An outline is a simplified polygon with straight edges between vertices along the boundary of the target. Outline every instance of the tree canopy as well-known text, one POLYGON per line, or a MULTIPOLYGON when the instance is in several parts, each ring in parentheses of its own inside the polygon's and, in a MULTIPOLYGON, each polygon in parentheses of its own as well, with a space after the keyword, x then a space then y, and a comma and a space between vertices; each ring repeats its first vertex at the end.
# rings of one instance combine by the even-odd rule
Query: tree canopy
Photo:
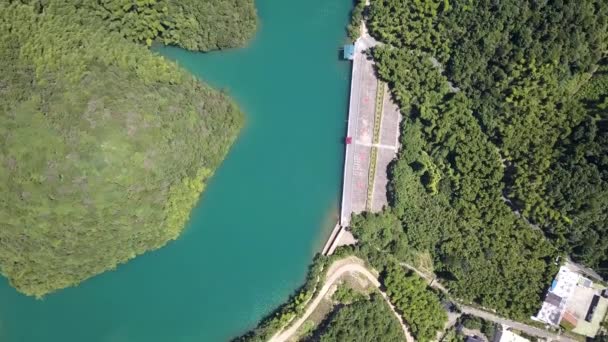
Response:
MULTIPOLYGON (((42 296, 52 291, 73 285, 178 237, 206 182, 226 154, 243 121, 241 112, 226 95, 211 89, 163 58, 153 55, 144 47, 128 41, 95 14, 87 12, 85 5, 110 3, 106 1, 94 2, 33 1, 29 4, 0 0, 0 166, 0 270, 19 291, 29 295, 42 296)), ((127 3, 151 3, 144 1, 123 1, 127 3)))
POLYGON ((358 300, 351 304, 339 307, 331 314, 327 322, 323 322, 316 332, 313 333, 313 337, 304 341, 334 342, 340 342, 344 341, 355 342, 381 341, 392 342, 405 341, 404 334, 398 321, 382 298, 377 294, 372 294, 369 300, 365 299, 358 300))
POLYGON ((66 1, 26 0, 20 1, 30 4, 39 12, 65 13, 65 8, 75 8, 79 13, 78 20, 82 23, 90 23, 94 21, 103 20, 105 28, 119 33, 130 40, 151 45, 155 40, 167 45, 176 45, 190 50, 205 51, 235 47, 242 45, 253 36, 257 25, 257 18, 253 0, 88 0, 66 1))
POLYGON ((415 338, 420 341, 432 341, 436 339, 436 335, 438 331, 442 330, 447 320, 447 315, 440 303, 439 297, 431 290, 421 278, 416 275, 406 273, 400 265, 390 264, 387 268, 385 276, 383 278, 383 285, 387 288, 387 293, 391 301, 402 314, 405 321, 415 338))
POLYGON ((398 160, 391 166, 389 190, 390 208, 379 215, 366 214, 353 220, 353 230, 362 242, 404 260, 418 253, 432 253, 435 269, 457 298, 473 301, 512 317, 526 318, 537 309, 543 292, 555 271, 554 259, 565 253, 607 275, 608 243, 600 237, 606 234, 608 170, 606 166, 608 93, 604 55, 608 49, 608 6, 602 1, 441 0, 415 1, 377 0, 371 2, 368 19, 371 34, 387 44, 372 51, 379 77, 387 82, 404 115, 398 160))

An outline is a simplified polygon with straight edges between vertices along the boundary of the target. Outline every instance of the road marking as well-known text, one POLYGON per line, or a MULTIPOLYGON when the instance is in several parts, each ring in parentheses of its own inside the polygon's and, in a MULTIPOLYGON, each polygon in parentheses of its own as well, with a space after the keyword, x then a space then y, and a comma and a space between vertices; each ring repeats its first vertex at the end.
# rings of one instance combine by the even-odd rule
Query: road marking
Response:
POLYGON ((396 151, 398 150, 397 146, 388 145, 382 144, 372 144, 360 142, 355 142, 356 145, 368 147, 373 147, 385 149, 388 149, 396 151))

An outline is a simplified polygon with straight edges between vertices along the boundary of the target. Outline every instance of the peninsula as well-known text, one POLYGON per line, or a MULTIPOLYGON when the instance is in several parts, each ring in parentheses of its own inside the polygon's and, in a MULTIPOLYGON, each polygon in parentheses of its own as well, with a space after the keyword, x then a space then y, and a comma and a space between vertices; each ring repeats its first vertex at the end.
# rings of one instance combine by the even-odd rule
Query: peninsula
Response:
POLYGON ((179 236, 208 179, 223 159, 243 123, 243 115, 227 95, 210 88, 165 59, 151 53, 145 46, 157 41, 197 50, 206 50, 240 45, 252 36, 256 26, 256 16, 252 1, 136 1, 3 1, 0 6, 0 181, 0 270, 20 292, 38 297, 78 283, 92 276, 113 268, 146 251, 158 248, 179 236))

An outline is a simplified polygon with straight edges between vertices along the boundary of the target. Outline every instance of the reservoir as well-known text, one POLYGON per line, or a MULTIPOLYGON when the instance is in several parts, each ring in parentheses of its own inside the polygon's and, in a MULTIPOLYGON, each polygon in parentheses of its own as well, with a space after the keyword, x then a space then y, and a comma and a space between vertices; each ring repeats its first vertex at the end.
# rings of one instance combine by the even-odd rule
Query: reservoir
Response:
POLYGON ((205 54, 188 52, 174 48, 158 48, 158 52, 175 61, 208 83, 229 93, 246 114, 247 124, 230 153, 209 184, 181 238, 160 250, 148 253, 116 269, 86 281, 77 287, 63 290, 39 300, 23 296, 10 287, 4 278, 0 278, 0 342, 190 342, 225 341, 251 328, 265 315, 285 300, 303 281, 311 259, 336 221, 341 185, 350 73, 350 63, 339 60, 339 49, 344 42, 352 0, 256 0, 260 20, 257 35, 247 48, 205 54))

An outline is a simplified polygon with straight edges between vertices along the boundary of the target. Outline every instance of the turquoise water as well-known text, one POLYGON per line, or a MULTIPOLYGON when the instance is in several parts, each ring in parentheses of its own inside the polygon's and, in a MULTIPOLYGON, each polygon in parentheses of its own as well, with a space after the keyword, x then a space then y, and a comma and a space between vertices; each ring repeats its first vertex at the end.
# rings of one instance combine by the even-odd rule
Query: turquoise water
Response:
POLYGON ((252 327, 263 316, 287 298, 303 281, 307 266, 333 224, 339 200, 350 65, 338 59, 338 49, 343 42, 352 0, 257 0, 260 26, 256 37, 247 48, 208 54, 189 53, 173 48, 162 49, 161 53, 173 59, 215 87, 227 89, 247 114, 247 125, 233 149, 210 183, 181 239, 160 250, 146 254, 117 269, 89 280, 77 287, 64 290, 39 301, 20 295, 8 285, 4 278, 0 279, 0 342, 157 342, 224 341, 252 327))

